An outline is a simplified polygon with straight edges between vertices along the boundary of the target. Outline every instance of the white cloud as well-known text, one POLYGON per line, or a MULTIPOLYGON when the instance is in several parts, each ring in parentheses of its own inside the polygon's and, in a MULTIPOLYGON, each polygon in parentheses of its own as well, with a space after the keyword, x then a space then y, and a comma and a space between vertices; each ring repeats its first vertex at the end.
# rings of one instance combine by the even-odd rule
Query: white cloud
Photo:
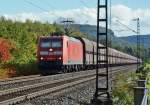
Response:
MULTIPOLYGON (((136 23, 132 21, 134 20, 132 19, 139 18, 140 18, 141 32, 141 34, 148 34, 150 33, 149 29, 150 25, 149 21, 150 19, 150 9, 133 9, 123 5, 114 5, 112 8, 112 13, 113 17, 112 15, 113 19, 112 18, 113 22, 114 23, 115 23, 117 18, 115 17, 118 17, 121 22, 135 30, 136 30, 136 23)), ((127 35, 131 35, 136 34, 130 31, 127 32, 117 33, 119 37, 120 35, 118 34, 127 35)), ((120 25, 116 26, 113 26, 116 28, 114 29, 119 28, 123 29, 128 30, 120 25)))
MULTIPOLYGON (((71 18, 75 20, 77 22, 75 23, 86 24, 96 24, 96 17, 97 19, 96 13, 97 9, 95 8, 82 8, 78 9, 62 10, 49 11, 49 12, 31 13, 19 13, 12 15, 14 14, 5 14, 2 16, 6 16, 4 17, 15 20, 23 21, 23 22, 27 19, 29 19, 35 21, 35 20, 42 21, 42 22, 49 21, 51 23, 58 19, 58 18, 62 17, 67 18, 71 18)), ((139 17, 141 22, 142 34, 149 33, 150 33, 149 31, 150 23, 149 25, 150 15, 150 9, 133 9, 128 7, 124 5, 118 4, 120 5, 116 5, 112 6, 112 20, 114 24, 117 16, 122 23, 123 23, 131 27, 131 28, 135 28, 135 26, 136 26, 134 22, 132 22, 132 19, 135 18, 139 17), (134 27, 132 26, 135 25, 134 27)), ((135 34, 131 32, 127 33, 124 34, 135 34)), ((119 26, 118 28, 124 28, 120 26, 119 26)), ((116 26, 115 28, 117 28, 116 26)), ((119 34, 118 32, 117 34, 119 34)))
POLYGON ((74 9, 62 11, 63 10, 51 11, 47 12, 35 13, 20 13, 12 15, 10 14, 4 14, 3 16, 7 18, 8 19, 16 20, 20 21, 24 21, 23 22, 27 19, 29 19, 35 21, 35 20, 42 21, 42 22, 49 21, 51 23, 55 21, 56 20, 61 17, 66 18, 71 18, 75 20, 77 24, 78 23, 79 23, 83 24, 88 21, 88 24, 96 24, 96 10, 93 8, 84 8, 82 9, 74 9))
POLYGON ((124 24, 129 25, 130 25, 130 24, 132 20, 133 19, 139 17, 142 22, 148 22, 150 18, 150 9, 137 9, 135 10, 123 5, 116 5, 112 7, 112 12, 113 10, 112 14, 113 12, 113 20, 115 20, 117 16, 124 24))
POLYGON ((123 5, 115 5, 117 6, 113 6, 112 9, 113 20, 117 19, 116 18, 116 17, 120 19, 119 20, 123 22, 124 24, 129 25, 130 21, 133 17, 132 13, 132 9, 127 7, 123 5))
POLYGON ((10 19, 24 22, 28 19, 35 21, 35 20, 39 20, 38 16, 33 13, 20 13, 13 15, 9 15, 5 14, 3 15, 6 19, 10 19))

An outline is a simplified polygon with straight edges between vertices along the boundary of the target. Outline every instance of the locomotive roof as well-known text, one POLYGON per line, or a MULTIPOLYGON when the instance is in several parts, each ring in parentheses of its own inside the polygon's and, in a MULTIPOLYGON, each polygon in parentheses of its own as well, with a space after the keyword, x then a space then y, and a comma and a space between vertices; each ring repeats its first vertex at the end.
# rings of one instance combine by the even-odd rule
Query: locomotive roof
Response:
POLYGON ((64 36, 40 36, 40 38, 53 38, 51 37, 55 38, 59 37, 59 38, 64 36))
POLYGON ((65 35, 59 36, 53 35, 55 36, 51 35, 53 36, 40 36, 39 38, 45 39, 48 38, 61 38, 66 37, 71 41, 79 42, 81 41, 76 38, 72 37, 70 37, 65 35))

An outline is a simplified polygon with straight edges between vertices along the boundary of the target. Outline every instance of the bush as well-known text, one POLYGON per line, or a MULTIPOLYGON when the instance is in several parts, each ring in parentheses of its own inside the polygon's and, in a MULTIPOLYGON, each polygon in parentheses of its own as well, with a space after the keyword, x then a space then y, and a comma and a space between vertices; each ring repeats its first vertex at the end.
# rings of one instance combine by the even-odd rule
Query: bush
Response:
POLYGON ((117 76, 117 80, 115 84, 113 85, 115 86, 112 93, 113 95, 113 101, 114 103, 112 104, 117 105, 133 105, 134 100, 133 98, 134 94, 133 87, 137 86, 136 85, 136 82, 137 78, 136 74, 132 73, 127 73, 129 74, 121 74, 117 76))

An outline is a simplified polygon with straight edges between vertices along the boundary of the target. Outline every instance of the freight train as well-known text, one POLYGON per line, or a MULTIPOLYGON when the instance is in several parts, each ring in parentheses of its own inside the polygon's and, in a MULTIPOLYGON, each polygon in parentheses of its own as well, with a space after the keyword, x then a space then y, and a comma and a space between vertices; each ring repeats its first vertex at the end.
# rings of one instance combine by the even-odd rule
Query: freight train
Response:
MULTIPOLYGON (((96 42, 89 40, 85 38, 77 37, 71 37, 64 35, 59 36, 57 35, 54 35, 50 36, 43 36, 39 37, 38 44, 38 49, 37 53, 38 65, 40 71, 42 75, 44 75, 61 72, 67 72, 78 71, 82 70, 95 69, 96 67, 96 42)), ((125 65, 130 64, 136 64, 137 62, 137 58, 135 57, 116 50, 111 48, 108 48, 109 52, 108 56, 109 66, 125 65)), ((101 59, 103 60, 105 55, 105 51, 101 50, 100 54, 102 54, 101 59)), ((104 46, 101 44, 99 44, 99 46, 104 46)))

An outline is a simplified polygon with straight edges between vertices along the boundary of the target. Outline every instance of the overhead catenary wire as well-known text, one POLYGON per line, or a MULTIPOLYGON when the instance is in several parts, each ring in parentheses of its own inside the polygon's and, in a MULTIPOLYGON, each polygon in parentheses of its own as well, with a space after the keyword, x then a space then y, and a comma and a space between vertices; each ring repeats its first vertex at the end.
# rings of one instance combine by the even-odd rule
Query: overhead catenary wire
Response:
MULTIPOLYGON (((58 14, 56 13, 55 13, 57 9, 56 6, 55 6, 51 3, 48 2, 44 0, 43 1, 37 0, 44 4, 48 6, 52 9, 53 9, 53 14, 57 17, 58 17, 59 20, 58 14)), ((65 20, 69 19, 73 19, 74 21, 73 17, 70 17, 60 16, 61 19, 67 19, 65 20)), ((76 17, 80 17, 81 15, 77 13, 74 14, 78 16, 76 17)), ((67 15, 66 14, 66 16, 67 16, 67 15)))
POLYGON ((134 30, 129 27, 118 20, 115 21, 117 22, 129 30, 137 34, 137 31, 134 30))
POLYGON ((55 15, 55 16, 57 15, 53 12, 50 12, 50 11, 34 3, 28 0, 24 0, 25 3, 32 5, 32 6, 37 8, 44 12, 48 13, 49 14, 55 15))
MULTIPOLYGON (((84 2, 86 1, 81 0, 80 1, 85 7, 90 8, 87 4, 87 3, 84 2)), ((94 10, 94 12, 95 12, 95 11, 94 10)))
MULTIPOLYGON (((51 16, 55 16, 58 19, 60 18, 61 19, 61 18, 65 18, 65 17, 62 17, 60 16, 60 17, 58 17, 59 15, 54 12, 54 10, 56 10, 56 8, 52 4, 51 5, 48 3, 44 1, 44 2, 42 1, 42 3, 47 4, 50 7, 54 9, 53 11, 52 10, 50 11, 50 10, 47 10, 47 9, 41 7, 38 5, 32 2, 27 0, 24 0, 27 3, 41 10, 41 11, 46 12, 47 14, 50 14, 51 16), (51 11, 52 11, 52 12, 51 11)), ((52 23, 56 23, 57 20, 55 20, 52 23)), ((61 22, 57 23, 57 24, 60 24, 61 22)))
POLYGON ((121 32, 128 31, 130 30, 120 29, 121 30, 115 29, 117 30, 112 30, 114 31, 121 32))
POLYGON ((54 10, 58 9, 53 5, 45 0, 40 1, 42 0, 37 0, 40 2, 46 5, 54 10))
MULTIPOLYGON (((90 7, 82 0, 79 1, 83 4, 81 5, 84 5, 85 8, 90 9, 90 7)), ((97 12, 92 9, 91 9, 96 16, 97 12)), ((87 13, 90 13, 88 12, 90 11, 86 10, 87 13)), ((96 10, 96 9, 95 8, 95 10, 96 10)))
MULTIPOLYGON (((24 0, 25 3, 32 5, 32 6, 37 8, 44 12, 49 13, 47 14, 52 14, 52 15, 57 17, 59 16, 53 11, 57 9, 56 8, 56 7, 51 4, 50 3, 46 1, 42 1, 42 3, 46 4, 48 6, 54 10, 52 11, 54 12, 49 11, 49 10, 42 7, 28 0, 24 0)), ((82 16, 78 14, 78 13, 74 14, 78 16, 76 17, 78 17, 82 16)), ((87 11, 88 14, 90 12, 88 10, 84 10, 87 11)), ((89 22, 90 21, 86 20, 85 23, 89 22)), ((41 0, 37 0, 39 1, 41 0)), ((87 15, 87 14, 86 13, 86 15, 87 15)), ((60 15, 60 17, 61 17, 61 16, 60 15)), ((63 16, 62 15, 62 17, 63 17, 63 16)), ((64 16, 64 18, 65 18, 65 17, 64 16)))
MULTIPOLYGON (((64 26, 65 31, 71 24, 75 22, 74 19, 67 17, 61 17, 59 18, 58 19, 59 23, 57 24, 62 24, 63 22, 64 26)), ((53 5, 48 2, 43 0, 43 1, 40 2, 45 4, 54 10, 57 10, 57 8, 53 5)), ((54 11, 54 15, 55 13, 57 18, 57 15, 54 11)), ((69 32, 68 30, 67 34, 69 32)), ((39 1, 41 0, 37 0, 39 1)))
MULTIPOLYGON (((43 0, 42 3, 46 4, 47 6, 50 6, 53 10, 57 10, 57 8, 53 5, 48 2, 43 0)), ((74 14, 77 15, 79 18, 81 15, 79 14, 78 13, 74 14)), ((86 24, 88 22, 88 20, 85 21, 86 24)), ((69 17, 67 17, 66 19, 69 19, 69 17)), ((38 0, 39 2, 40 0, 38 0)), ((71 18, 71 19, 73 19, 71 18)), ((56 15, 57 15, 57 14, 56 15)), ((62 16, 63 17, 63 16, 62 16)), ((65 18, 65 17, 64 18, 65 18)))
MULTIPOLYGON (((59 19, 57 20, 56 18, 55 23, 57 24, 62 24, 62 20, 63 21, 70 19, 69 17, 64 17, 66 16, 62 17, 64 16, 57 17, 60 16, 54 12, 55 9, 56 11, 57 10, 55 6, 54 6, 48 2, 44 1, 40 2, 46 4, 48 6, 53 9, 53 11, 53 13, 50 13, 50 11, 44 8, 43 8, 40 6, 28 0, 24 0, 25 2, 39 9, 44 12, 45 12, 52 14, 52 16, 56 16, 55 17, 59 19), (57 22, 58 22, 59 23, 57 23, 57 22)), ((80 17, 80 15, 79 14, 75 14, 79 16, 76 17, 80 17)), ((40 1, 41 0, 39 0, 39 1, 40 1)))
MULTIPOLYGON (((91 8, 82 0, 79 1, 83 4, 81 5, 84 5, 84 7, 89 8, 91 8)), ((95 15, 97 14, 95 10, 94 12, 93 8, 92 10, 95 15)), ((88 9, 87 11, 86 9, 87 13, 89 13, 88 9)))
POLYGON ((45 9, 34 3, 30 1, 26 0, 23 1, 39 9, 44 12, 49 12, 49 11, 45 9))
MULTIPOLYGON (((89 14, 89 10, 86 10, 92 8, 84 1, 82 0, 79 0, 80 2, 84 7, 85 8, 88 8, 86 9, 85 10, 85 12, 88 14, 83 13, 86 15, 89 14)), ((96 8, 95 10, 93 9, 91 9, 91 10, 95 16, 95 18, 97 18, 96 14, 97 14, 96 8)), ((101 16, 101 18, 102 18, 102 17, 101 16)), ((88 20, 88 22, 89 22, 89 21, 88 20)))
MULTIPOLYGON (((51 12, 48 10, 32 2, 28 0, 25 0, 23 1, 39 9, 44 12, 46 12, 50 14, 52 14, 57 17, 59 16, 54 12, 51 12)), ((56 10, 56 6, 55 8, 53 5, 46 1, 42 1, 42 3, 43 3, 55 10, 56 10)), ((87 8, 90 8, 86 3, 85 1, 81 0, 79 1, 87 8)), ((86 9, 85 10, 87 14, 85 15, 89 14, 89 11, 86 9)), ((111 16, 110 18, 110 29, 111 27, 111 16)), ((95 12, 92 8, 93 13, 96 14, 96 10, 95 12)), ((85 23, 88 23, 90 21, 86 20, 85 23)), ((79 16, 81 15, 77 14, 75 14, 79 16)), ((37 0, 39 1, 41 0, 37 0)), ((110 9, 111 9, 111 8, 110 7, 110 9)), ((84 14, 85 14, 85 13, 84 12, 84 14)), ((111 14, 111 13, 110 12, 110 14, 111 14)))
MULTIPOLYGON (((125 29, 118 29, 118 28, 117 29, 112 29, 112 24, 113 24, 113 26, 117 24, 118 25, 117 19, 121 23, 121 21, 120 21, 121 19, 118 17, 117 16, 112 16, 112 13, 111 13, 111 26, 110 26, 112 30, 116 32, 124 32, 124 31, 129 31, 129 29, 128 28, 125 30, 125 29), (112 17, 116 18, 116 22, 114 23, 114 22, 112 22, 112 17)), ((121 25, 124 23, 120 24, 121 25)), ((111 2, 111 1, 110 1, 111 2)), ((125 24, 124 24, 125 25, 125 24)), ((128 26, 127 27, 128 27, 128 26)))
POLYGON ((120 30, 115 30, 113 31, 121 32, 126 31, 130 31, 128 30, 132 31, 132 32, 137 34, 137 31, 136 31, 128 26, 121 22, 119 17, 115 16, 115 18, 117 18, 116 22, 118 23, 127 29, 127 30, 122 29, 120 30))

